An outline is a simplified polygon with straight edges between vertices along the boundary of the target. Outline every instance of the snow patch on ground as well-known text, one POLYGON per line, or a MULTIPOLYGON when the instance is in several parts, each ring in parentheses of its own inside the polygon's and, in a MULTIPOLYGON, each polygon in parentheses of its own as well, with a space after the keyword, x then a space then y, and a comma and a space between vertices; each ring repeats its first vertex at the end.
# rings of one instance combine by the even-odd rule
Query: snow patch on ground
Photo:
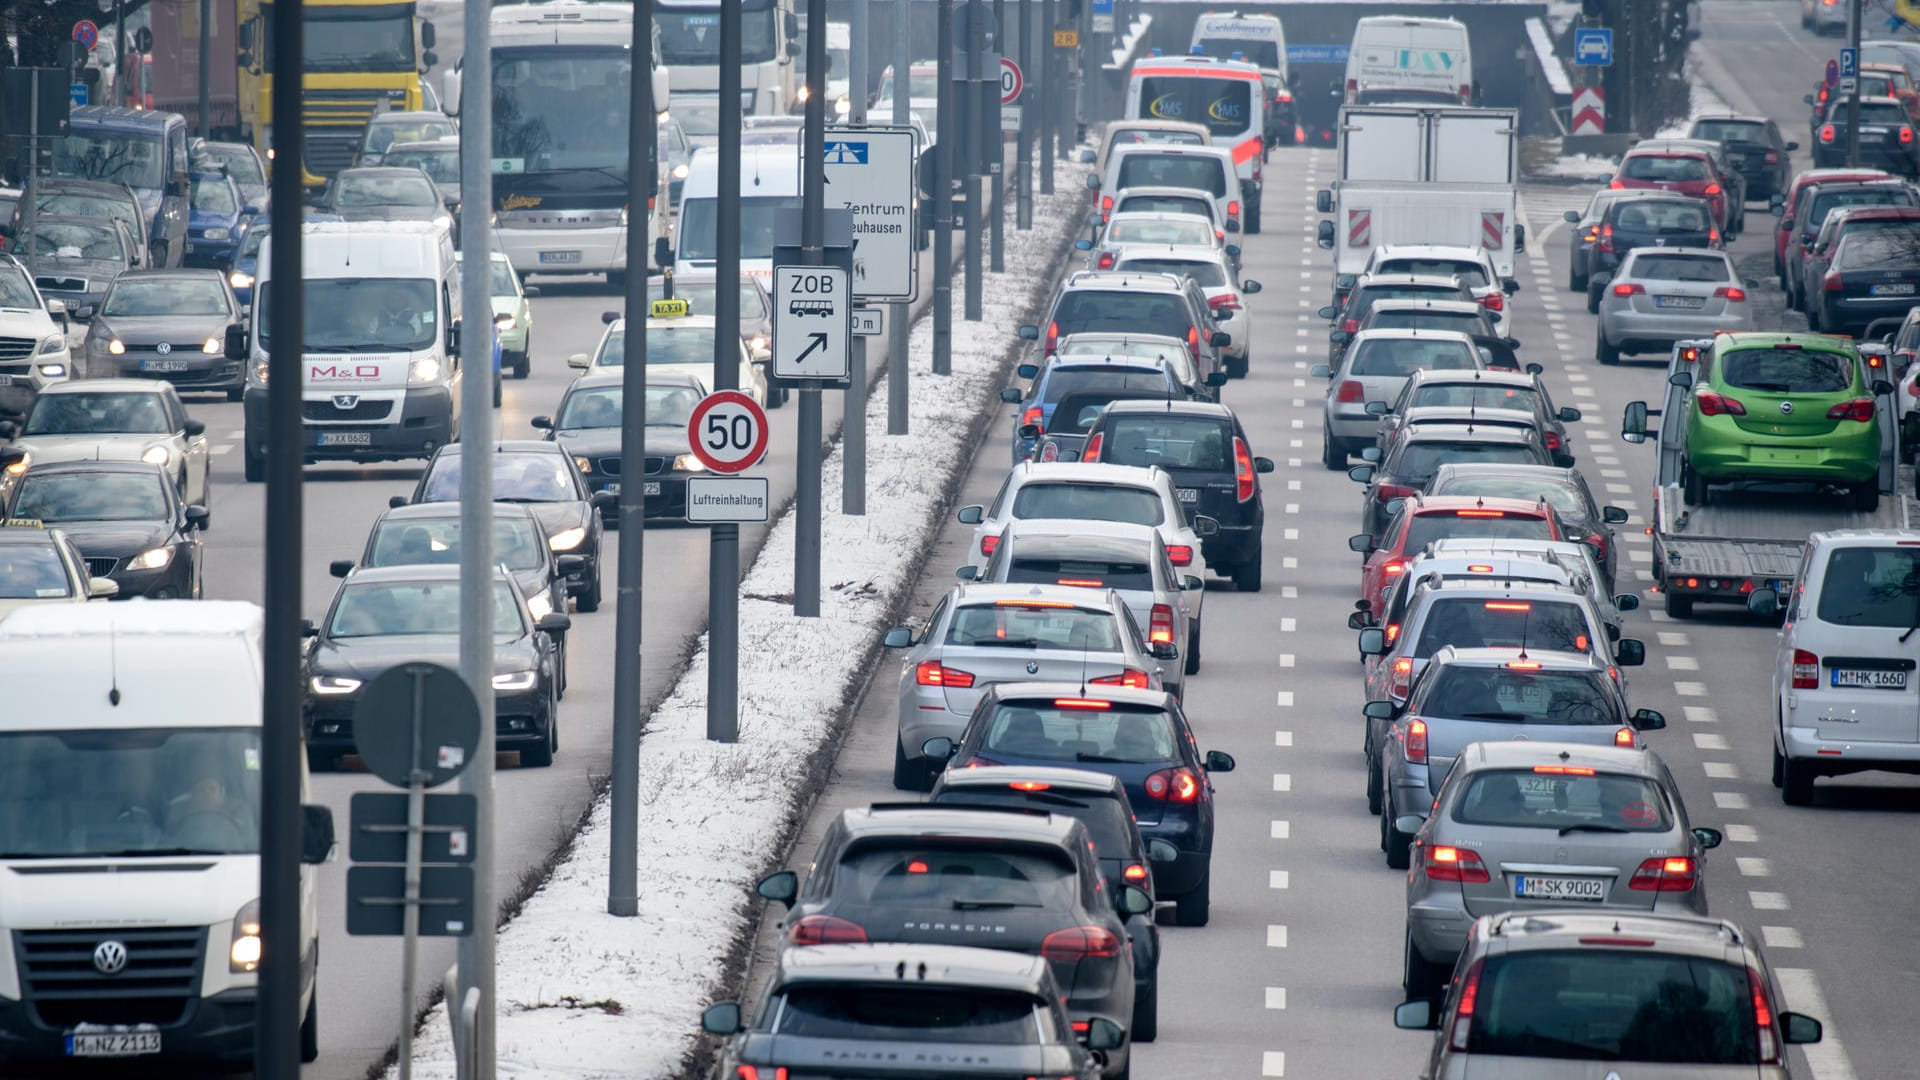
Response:
POLYGON ((1587 154, 1561 156, 1538 168, 1533 175, 1538 178, 1546 178, 1576 180, 1608 180, 1614 173, 1618 165, 1610 158, 1587 154))
MULTIPOLYGON (((752 884, 773 863, 811 791, 805 772, 868 669, 873 648, 939 528, 937 514, 951 480, 967 466, 967 433, 1003 383, 1013 324, 1048 298, 1053 265, 1084 213, 1083 167, 1063 161, 1056 170, 1055 195, 1035 197, 1034 232, 1006 228, 1006 272, 984 277, 985 322, 964 322, 956 295, 950 376, 932 375, 932 318, 923 316, 910 331, 911 435, 888 436, 884 384, 870 393, 867 516, 840 516, 840 451, 837 443, 824 468, 821 618, 800 620, 791 614, 795 525, 791 510, 776 524, 740 589, 739 742, 728 745, 705 741, 708 643, 704 635, 684 676, 648 720, 640 750, 639 917, 624 919, 605 914, 611 814, 605 797, 594 806, 572 852, 497 939, 497 1074, 502 1077, 659 1079, 677 1075, 697 1042, 699 1011, 723 992, 728 956, 755 913, 752 884)), ((434 1008, 414 1046, 416 1076, 451 1079, 454 1067, 446 1009, 434 1008)))

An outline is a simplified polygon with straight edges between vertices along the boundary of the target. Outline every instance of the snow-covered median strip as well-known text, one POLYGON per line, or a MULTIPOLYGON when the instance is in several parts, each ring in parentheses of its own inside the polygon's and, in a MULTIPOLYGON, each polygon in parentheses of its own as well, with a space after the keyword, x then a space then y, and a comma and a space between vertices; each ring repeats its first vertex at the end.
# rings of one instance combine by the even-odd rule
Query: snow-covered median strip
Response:
MULTIPOLYGON (((602 797, 568 856, 499 936, 497 947, 497 1071, 503 1077, 662 1079, 678 1075, 696 1046, 700 1009, 727 991, 728 966, 755 914, 752 883, 780 858, 814 789, 819 756, 869 671, 877 645, 938 531, 943 505, 967 464, 975 424, 993 404, 1015 346, 1014 326, 1049 297, 1056 265, 1084 218, 1083 167, 1061 162, 1052 196, 1035 197, 1032 233, 1006 228, 1006 273, 985 276, 983 322, 963 321, 956 288, 950 376, 931 373, 932 319, 923 315, 910 333, 911 435, 887 436, 885 389, 872 392, 868 414, 868 515, 838 515, 841 470, 837 445, 824 468, 821 618, 797 619, 791 613, 794 525, 791 510, 775 525, 741 587, 740 740, 728 746, 705 741, 706 638, 679 682, 650 717, 640 747, 639 916, 625 919, 606 915, 610 807, 602 797)), ((416 1045, 416 1076, 453 1076, 449 1027, 444 1006, 434 1008, 416 1045)))

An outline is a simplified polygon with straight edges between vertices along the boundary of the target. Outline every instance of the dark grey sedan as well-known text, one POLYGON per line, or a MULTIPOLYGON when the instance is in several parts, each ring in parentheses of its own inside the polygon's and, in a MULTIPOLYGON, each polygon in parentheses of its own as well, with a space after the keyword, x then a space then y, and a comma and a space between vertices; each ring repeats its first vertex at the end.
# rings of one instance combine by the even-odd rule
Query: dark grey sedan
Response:
POLYGON ((114 280, 88 330, 84 345, 84 375, 89 378, 118 377, 160 379, 172 383, 180 392, 224 392, 230 401, 239 401, 245 380, 242 361, 226 357, 223 347, 228 329, 243 324, 244 316, 224 274, 213 269, 174 269, 170 270, 130 270, 114 280))

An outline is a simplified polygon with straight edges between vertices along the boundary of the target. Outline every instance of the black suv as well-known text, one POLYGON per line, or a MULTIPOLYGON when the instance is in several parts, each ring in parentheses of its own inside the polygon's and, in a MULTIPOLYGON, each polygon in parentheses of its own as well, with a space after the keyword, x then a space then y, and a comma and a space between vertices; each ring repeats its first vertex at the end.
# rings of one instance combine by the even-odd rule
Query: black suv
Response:
POLYGON ((1790 152, 1800 148, 1797 142, 1785 140, 1775 122, 1764 116, 1719 115, 1695 117, 1688 132, 1687 138, 1717 141, 1723 145, 1734 167, 1746 181, 1747 199, 1766 200, 1788 191, 1791 175, 1790 152))
POLYGON ((1164 401, 1117 401, 1104 410, 1089 432, 1082 461, 1164 468, 1171 476, 1189 524, 1202 515, 1216 520, 1219 531, 1203 537, 1205 560, 1215 573, 1232 578, 1238 590, 1257 593, 1262 586, 1262 544, 1264 513, 1258 475, 1275 469, 1271 459, 1252 456, 1245 430, 1232 410, 1216 403, 1164 401))
POLYGON ((1721 241, 1711 206, 1704 200, 1678 194, 1648 192, 1637 197, 1616 199, 1607 206, 1592 247, 1585 252, 1586 264, 1575 274, 1586 282, 1588 313, 1597 313, 1602 291, 1629 251, 1640 246, 1695 247, 1721 247, 1721 241))
POLYGON ((1042 357, 1054 355, 1063 336, 1086 333, 1124 333, 1165 335, 1185 342, 1202 380, 1216 370, 1223 370, 1222 351, 1230 342, 1230 335, 1217 328, 1204 291, 1189 277, 1159 272, 1123 271, 1083 271, 1072 274, 1054 295, 1043 325, 1021 325, 1018 332, 1023 339, 1043 341, 1042 357))
MULTIPOLYGON (((1089 1023, 1096 1017, 1130 1017, 1134 1002, 1134 956, 1126 944, 1128 917, 1150 911, 1152 899, 1139 887, 1105 890, 1087 827, 1074 817, 1049 813, 967 809, 923 804, 881 804, 842 812, 822 837, 803 888, 796 872, 784 869, 761 880, 758 895, 790 906, 781 953, 808 946, 876 942, 975 946, 1040 955, 1050 963, 1055 980, 1066 995, 1065 1008, 1075 1023, 1089 1023)), ((1128 1075, 1130 1044, 1109 1053, 1106 1076, 1128 1075)))

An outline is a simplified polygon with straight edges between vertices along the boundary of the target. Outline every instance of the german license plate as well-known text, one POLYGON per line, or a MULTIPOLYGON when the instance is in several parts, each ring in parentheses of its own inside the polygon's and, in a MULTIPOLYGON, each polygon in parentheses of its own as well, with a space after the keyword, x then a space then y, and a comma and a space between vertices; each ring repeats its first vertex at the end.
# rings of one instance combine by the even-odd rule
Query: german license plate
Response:
POLYGON ((140 370, 147 372, 185 372, 188 368, 188 362, 183 359, 141 360, 140 370))
MULTIPOLYGON (((0 387, 9 386, 13 385, 16 378, 16 376, 8 374, 0 374, 0 387)), ((23 376, 18 378, 26 378, 23 376)))
POLYGON ((1198 489, 1188 488, 1177 488, 1176 494, 1179 501, 1183 503, 1197 503, 1200 493, 1198 489))
POLYGON ((318 446, 371 446, 371 432, 363 431, 349 431, 343 432, 323 431, 318 434, 318 446))
POLYGON ((582 260, 582 252, 575 250, 565 251, 541 251, 538 256, 538 262, 543 265, 566 264, 579 264, 582 260))
POLYGON ((1514 878, 1514 896, 1523 899, 1556 901, 1601 902, 1606 898, 1606 882, 1598 878, 1563 877, 1519 875, 1514 878))
POLYGON ((643 482, 643 496, 656 496, 660 495, 662 490, 660 482, 656 481, 643 482))
POLYGON ((66 1036, 66 1052, 69 1056, 101 1058, 122 1057, 161 1053, 161 1034, 156 1031, 146 1032, 112 1032, 71 1034, 66 1036))
POLYGON ((1831 671, 1830 685, 1837 688, 1881 689, 1901 691, 1907 689, 1908 673, 1903 670, 1883 670, 1836 668, 1831 671))
POLYGON ((1916 283, 1906 282, 1892 283, 1874 284, 1869 286, 1869 296, 1903 296, 1914 295, 1916 291, 1916 283))
POLYGON ((1657 307, 1669 309, 1700 309, 1704 307, 1704 298, 1688 296, 1662 295, 1655 298, 1657 307))

